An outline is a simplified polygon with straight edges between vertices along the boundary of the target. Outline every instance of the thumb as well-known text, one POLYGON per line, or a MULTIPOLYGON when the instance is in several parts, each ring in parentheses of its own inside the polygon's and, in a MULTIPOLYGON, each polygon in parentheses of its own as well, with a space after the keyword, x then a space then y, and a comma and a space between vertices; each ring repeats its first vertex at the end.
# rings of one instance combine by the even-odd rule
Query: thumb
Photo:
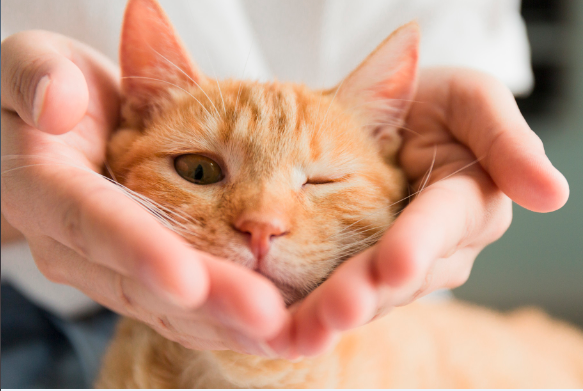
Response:
POLYGON ((87 84, 83 73, 69 58, 71 54, 71 46, 66 44, 66 38, 56 34, 42 31, 27 31, 10 36, 1 43, 1 108, 16 112, 24 122, 42 131, 52 134, 60 134, 70 131, 83 117, 87 109, 89 96, 87 84))

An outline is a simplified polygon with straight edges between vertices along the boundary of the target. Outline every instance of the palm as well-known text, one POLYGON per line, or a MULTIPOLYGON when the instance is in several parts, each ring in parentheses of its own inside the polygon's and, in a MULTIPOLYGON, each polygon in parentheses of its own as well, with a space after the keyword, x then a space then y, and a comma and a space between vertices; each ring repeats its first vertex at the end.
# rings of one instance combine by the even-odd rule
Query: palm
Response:
POLYGON ((159 224, 152 216, 106 181, 96 176, 104 165, 109 134, 118 124, 119 101, 118 71, 100 54, 80 43, 50 32, 32 31, 13 35, 2 42, 2 215, 25 235, 39 269, 50 280, 75 287, 102 304, 120 313, 135 317, 151 325, 169 338, 197 348, 226 348, 257 352, 256 343, 245 339, 240 333, 259 339, 273 336, 287 316, 282 300, 275 288, 260 276, 192 249, 179 237, 159 224), (47 74, 49 82, 44 94, 37 92, 47 74), (35 117, 37 96, 43 96, 40 114, 35 117), (259 308, 255 304, 260 300, 265 304, 259 308), (236 303, 228 307, 221 303, 236 303))
POLYGON ((294 314, 296 352, 305 356, 321 352, 339 331, 362 325, 375 316, 440 288, 460 286, 468 277, 475 257, 487 245, 502 235, 508 227, 512 216, 510 198, 525 207, 540 212, 558 209, 565 203, 568 196, 568 186, 564 178, 548 161, 540 142, 522 118, 511 93, 497 80, 480 72, 447 68, 422 70, 418 91, 406 122, 399 161, 412 187, 412 200, 377 245, 341 265, 332 277, 307 297, 294 314))

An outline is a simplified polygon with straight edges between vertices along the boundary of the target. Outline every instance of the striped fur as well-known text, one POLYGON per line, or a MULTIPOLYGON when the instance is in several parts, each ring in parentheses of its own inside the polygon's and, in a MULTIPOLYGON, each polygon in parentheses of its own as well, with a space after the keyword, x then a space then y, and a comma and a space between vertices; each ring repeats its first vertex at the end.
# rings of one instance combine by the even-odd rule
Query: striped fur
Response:
MULTIPOLYGON (((415 89, 419 32, 414 23, 397 30, 336 88, 319 92, 291 83, 226 80, 217 82, 201 74, 187 57, 166 16, 154 0, 130 0, 125 17, 121 48, 125 125, 110 141, 108 158, 116 180, 158 204, 149 203, 158 216, 194 246, 260 272, 276 284, 288 304, 302 298, 328 277, 337 265, 352 255, 374 244, 395 218, 405 191, 405 178, 395 163, 399 145, 398 128, 404 119, 415 89), (180 177, 172 164, 176 155, 199 153, 218 162, 225 178, 211 185, 196 185, 180 177), (236 227, 240 216, 277 219, 287 233, 273 238, 267 254, 259 261, 251 250, 249 236, 236 227), (142 25, 157 27, 142 32, 142 25)), ((97 386, 119 388, 274 388, 501 387, 583 387, 583 337, 580 332, 533 311, 506 316, 455 302, 436 304, 414 304, 398 309, 388 316, 346 333, 334 349, 320 356, 295 362, 245 355, 229 351, 195 351, 164 338, 149 327, 131 319, 122 320, 104 363, 97 386)))
POLYGON ((276 82, 268 83, 226 81, 219 83, 225 105, 224 110, 217 85, 212 82, 187 90, 192 96, 181 90, 173 91, 171 101, 154 116, 146 128, 141 130, 124 129, 111 141, 110 156, 111 166, 117 179, 126 186, 166 206, 192 217, 186 239, 196 247, 254 269, 255 261, 248 245, 248 238, 232 227, 241 213, 254 212, 266 215, 275 214, 286 220, 290 234, 275 240, 260 271, 282 288, 289 303, 302 297, 323 281, 338 264, 351 255, 373 244, 374 234, 388 228, 398 210, 398 201, 404 197, 404 179, 398 167, 386 163, 368 129, 344 108, 340 101, 333 102, 333 94, 312 91, 303 86, 276 82), (216 160, 222 167, 226 177, 222 184, 208 186, 197 186, 185 181, 173 170, 172 157, 187 153, 200 153, 216 160), (334 181, 326 184, 304 184, 309 179, 334 181))

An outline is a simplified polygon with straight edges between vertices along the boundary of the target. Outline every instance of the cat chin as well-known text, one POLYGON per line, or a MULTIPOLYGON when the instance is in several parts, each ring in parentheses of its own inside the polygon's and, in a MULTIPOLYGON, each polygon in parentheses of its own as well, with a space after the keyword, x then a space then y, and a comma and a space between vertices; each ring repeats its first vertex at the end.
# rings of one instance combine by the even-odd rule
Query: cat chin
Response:
POLYGON ((199 250, 204 251, 219 257, 227 259, 232 262, 246 267, 268 279, 272 283, 273 283, 280 292, 287 308, 305 298, 307 295, 324 281, 324 279, 318 283, 307 285, 303 284, 299 287, 297 287, 281 281, 267 272, 260 269, 252 269, 256 262, 255 259, 251 253, 247 254, 239 249, 233 254, 233 252, 227 252, 222 248, 210 248, 202 246, 198 246, 191 241, 191 245, 199 250))
POLYGON ((288 308, 292 305, 304 299, 311 290, 309 291, 295 287, 279 281, 270 276, 263 273, 259 271, 256 271, 260 274, 266 278, 275 285, 280 292, 284 300, 286 307, 288 308))

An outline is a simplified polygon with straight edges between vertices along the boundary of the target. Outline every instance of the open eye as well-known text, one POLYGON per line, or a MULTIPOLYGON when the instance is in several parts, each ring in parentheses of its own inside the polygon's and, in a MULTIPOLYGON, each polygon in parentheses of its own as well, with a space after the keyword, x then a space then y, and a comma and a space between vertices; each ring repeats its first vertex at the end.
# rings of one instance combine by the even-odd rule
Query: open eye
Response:
POLYGON ((220 167, 216 162, 209 158, 198 154, 185 154, 175 158, 174 165, 177 172, 180 176, 189 181, 196 184, 203 185, 212 184, 218 182, 224 178, 220 167))

